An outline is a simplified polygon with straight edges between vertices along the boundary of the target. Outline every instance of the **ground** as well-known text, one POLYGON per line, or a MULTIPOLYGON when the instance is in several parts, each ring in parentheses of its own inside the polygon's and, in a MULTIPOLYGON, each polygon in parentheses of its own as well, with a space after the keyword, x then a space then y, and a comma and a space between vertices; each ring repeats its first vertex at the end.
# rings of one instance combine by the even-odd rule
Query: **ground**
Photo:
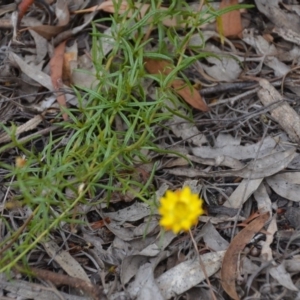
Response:
POLYGON ((14 2, 6 0, 0 6, 0 96, 0 183, 0 299, 7 299, 204 299, 300 299, 299 213, 300 189, 300 154, 299 82, 300 38, 299 4, 295 1, 250 1, 192 2, 188 1, 164 2, 43 0, 14 2))

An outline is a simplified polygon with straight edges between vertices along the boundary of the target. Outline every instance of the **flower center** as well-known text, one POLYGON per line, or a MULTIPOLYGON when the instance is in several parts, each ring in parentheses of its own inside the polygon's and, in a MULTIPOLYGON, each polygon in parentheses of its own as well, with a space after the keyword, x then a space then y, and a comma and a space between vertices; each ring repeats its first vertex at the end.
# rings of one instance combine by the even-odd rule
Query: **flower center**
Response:
POLYGON ((186 203, 179 201, 178 201, 175 206, 174 213, 175 213, 175 217, 176 219, 180 219, 185 218, 186 213, 188 212, 188 208, 186 204, 186 203))

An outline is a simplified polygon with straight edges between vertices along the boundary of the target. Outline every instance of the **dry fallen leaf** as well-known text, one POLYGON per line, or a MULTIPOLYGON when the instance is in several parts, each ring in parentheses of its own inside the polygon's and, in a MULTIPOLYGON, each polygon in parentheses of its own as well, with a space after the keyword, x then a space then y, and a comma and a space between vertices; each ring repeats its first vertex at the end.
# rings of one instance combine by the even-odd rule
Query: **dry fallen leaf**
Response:
POLYGON ((276 194, 280 195, 280 196, 292 201, 298 202, 300 201, 299 197, 300 189, 300 172, 287 172, 283 173, 279 173, 267 178, 266 179, 268 184, 276 194))
MULTIPOLYGON (((194 259, 188 260, 178 264, 172 268, 168 270, 159 276, 156 280, 158 286, 164 299, 174 299, 176 295, 179 295, 187 291, 202 282, 205 278, 204 271, 200 267, 198 258, 194 259)), ((221 261, 225 251, 218 251, 216 252, 211 252, 201 255, 201 258, 205 267, 208 278, 209 277, 216 273, 220 269, 221 261)))
MULTIPOLYGON (((62 76, 63 68, 63 63, 65 48, 66 40, 59 45, 55 48, 53 57, 51 58, 50 62, 51 78, 54 91, 59 91, 63 86, 62 76)), ((64 94, 60 93, 57 96, 57 100, 61 107, 66 107, 66 100, 64 94)), ((68 120, 66 119, 68 118, 66 113, 64 113, 63 116, 64 120, 68 120)))
POLYGON ((285 101, 280 93, 274 88, 270 82, 265 79, 260 79, 259 84, 261 87, 257 94, 260 100, 266 108, 272 105, 271 110, 271 115, 274 120, 279 123, 281 127, 289 136, 292 141, 298 143, 300 142, 300 118, 298 113, 291 107, 289 103, 285 101), (275 103, 280 105, 273 106, 275 103))
POLYGON ((223 288, 229 296, 236 300, 240 299, 236 291, 235 284, 236 277, 237 273, 237 268, 238 258, 241 252, 244 248, 250 241, 256 233, 260 231, 266 222, 269 218, 269 213, 261 215, 253 221, 236 235, 229 246, 225 254, 222 265, 221 274, 221 282, 223 288))
POLYGON ((18 19, 17 26, 19 27, 21 21, 23 17, 28 9, 32 4, 35 1, 33 0, 22 0, 18 5, 18 19))
POLYGON ((66 27, 65 25, 63 26, 42 25, 41 25, 37 26, 35 26, 27 28, 26 30, 29 29, 34 31, 46 39, 49 40, 57 35, 63 31, 66 27))
MULTIPOLYGON (((218 28, 218 32, 222 35, 226 37, 235 37, 241 35, 241 34, 243 30, 241 19, 241 15, 239 10, 235 10, 224 14, 220 17, 221 19, 222 29, 218 28)), ((223 0, 220 4, 220 9, 223 9, 230 6, 238 4, 238 0, 223 0)))
POLYGON ((44 243, 43 244, 44 248, 50 257, 54 259, 59 266, 70 276, 83 280, 88 283, 90 283, 91 282, 88 276, 83 268, 74 257, 73 258, 69 252, 62 249, 53 241, 49 241, 44 243))
MULTIPOLYGON (((175 91, 188 103, 193 107, 202 111, 208 111, 209 108, 204 101, 197 90, 186 85, 183 80, 179 79, 174 79, 171 84, 175 91)), ((172 71, 174 67, 168 62, 163 60, 157 60, 149 58, 144 58, 145 67, 149 73, 153 74, 157 74, 162 73, 160 74, 168 75, 172 71)))
POLYGON ((74 42, 70 47, 66 47, 64 55, 63 66, 63 76, 62 76, 64 84, 68 86, 71 86, 69 85, 73 84, 72 77, 73 71, 78 68, 78 51, 77 42, 74 42))

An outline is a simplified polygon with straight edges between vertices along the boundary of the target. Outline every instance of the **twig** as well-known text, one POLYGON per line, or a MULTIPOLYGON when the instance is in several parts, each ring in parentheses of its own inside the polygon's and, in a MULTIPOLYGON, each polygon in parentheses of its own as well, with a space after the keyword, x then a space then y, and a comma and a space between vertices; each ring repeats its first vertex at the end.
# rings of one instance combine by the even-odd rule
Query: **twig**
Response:
POLYGON ((106 295, 104 294, 102 289, 96 285, 78 278, 72 277, 67 275, 56 273, 46 270, 34 268, 27 269, 21 266, 17 266, 16 269, 20 272, 28 275, 30 271, 31 275, 39 279, 51 281, 55 286, 67 285, 74 288, 79 289, 85 292, 91 296, 95 300, 101 300, 107 299, 106 295))
POLYGON ((199 253, 197 245, 192 233, 190 229, 189 232, 189 233, 191 237, 193 244, 199 259, 200 266, 205 276, 206 280, 207 283, 210 289, 211 297, 212 300, 217 300, 217 299, 213 291, 213 289, 210 282, 209 278, 207 274, 205 266, 199 253))
POLYGON ((35 214, 37 210, 37 207, 34 212, 30 215, 21 227, 17 230, 9 243, 0 250, 0 257, 7 249, 11 248, 14 243, 26 227, 32 219, 35 214))
MULTIPOLYGON (((266 137, 267 131, 268 133, 269 126, 267 126, 264 132, 258 149, 257 150, 256 155, 253 162, 254 164, 256 163, 257 160, 260 152, 261 147, 266 137)), ((234 222, 233 229, 231 235, 231 240, 233 240, 238 220, 238 216, 239 217, 242 210, 243 204, 241 204, 240 208, 239 208, 234 222)), ((253 173, 255 171, 256 165, 255 165, 254 166, 253 170, 251 170, 250 175, 247 179, 246 185, 242 195, 242 200, 243 200, 246 194, 247 189, 253 173)))
MULTIPOLYGON (((45 128, 39 131, 17 140, 15 141, 19 144, 23 144, 32 140, 35 138, 48 133, 56 130, 60 128, 62 128, 56 125, 54 125, 47 128, 45 128)), ((12 143, 4 145, 4 146, 0 148, 0 153, 1 153, 16 146, 14 142, 12 142, 12 143)))

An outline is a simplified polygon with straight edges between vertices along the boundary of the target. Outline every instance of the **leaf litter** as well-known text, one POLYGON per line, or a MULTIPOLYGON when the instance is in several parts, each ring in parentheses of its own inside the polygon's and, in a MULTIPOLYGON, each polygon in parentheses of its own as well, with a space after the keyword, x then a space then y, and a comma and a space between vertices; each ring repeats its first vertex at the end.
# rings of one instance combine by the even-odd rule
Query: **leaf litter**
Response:
MULTIPOLYGON (((92 206, 80 205, 72 212, 86 222, 82 225, 62 226, 51 233, 48 241, 42 241, 30 255, 30 264, 36 280, 29 283, 21 265, 7 276, 2 273, 0 279, 1 297, 48 299, 149 299, 155 297, 159 299, 195 299, 201 295, 211 296, 208 290, 213 289, 216 299, 247 299, 300 298, 299 281, 296 275, 299 271, 299 200, 300 172, 298 147, 299 141, 299 98, 300 94, 298 62, 300 57, 299 16, 299 5, 277 1, 254 1, 252 9, 232 11, 197 28, 202 34, 194 34, 185 45, 186 54, 192 57, 199 55, 198 49, 214 55, 196 59, 183 70, 176 70, 176 61, 146 57, 143 61, 145 69, 152 77, 167 76, 174 72, 176 78, 168 84, 185 103, 165 100, 174 116, 163 126, 157 126, 153 142, 161 150, 160 154, 147 152, 148 165, 137 158, 141 186, 134 188, 125 196, 113 191, 109 210, 104 202, 92 206), (176 235, 170 232, 163 233, 159 226, 159 216, 155 205, 168 189, 175 190, 187 185, 204 199, 206 213, 192 230, 205 270, 201 269, 198 256, 187 233, 176 235), (154 165, 158 166, 152 179, 156 192, 150 202, 139 202, 136 197, 154 165), (61 286, 61 282, 70 287, 68 294, 61 286), (206 275, 212 284, 207 286, 206 275), (45 283, 51 281, 51 289, 45 283)), ((26 144, 31 139, 47 141, 49 132, 58 130, 42 120, 50 120, 50 124, 58 117, 60 108, 80 107, 86 101, 80 102, 71 88, 72 84, 88 89, 96 87, 103 74, 98 74, 92 60, 91 39, 87 32, 97 12, 133 15, 134 11, 127 1, 122 1, 117 11, 112 1, 104 1, 95 6, 86 1, 38 1, 22 10, 9 0, 0 9, 0 28, 5 29, 7 34, 0 33, 1 107, 0 116, 3 129, 0 133, 1 177, 3 184, 0 191, 1 229, 1 240, 7 239, 13 231, 23 230, 30 221, 30 209, 14 201, 14 194, 20 193, 7 180, 4 164, 10 165, 20 151, 14 143, 20 143, 23 152, 31 148, 26 144)), ((106 56, 115 48, 115 37, 105 22, 101 39, 101 55, 106 56)), ((168 16, 164 20, 163 25, 179 31, 193 26, 192 19, 168 16)), ((151 100, 155 102, 159 89, 152 79, 144 87, 151 100)), ((139 14, 135 21, 140 22, 153 7, 148 4, 136 3, 139 14)), ((215 10, 219 7, 187 3, 185 8, 215 10)), ((229 7, 238 1, 222 1, 221 7, 229 7)), ((165 4, 157 9, 156 14, 164 13, 169 6, 165 4)), ((120 123, 120 131, 127 131, 126 124, 120 123)), ((75 133, 64 133, 67 141, 75 133)), ((153 27, 146 31, 155 38, 153 27)), ((98 199, 104 198, 105 192, 99 191, 98 199)), ((59 117, 70 122, 65 113, 59 117)), ((53 215, 58 214, 53 207, 53 215)))

